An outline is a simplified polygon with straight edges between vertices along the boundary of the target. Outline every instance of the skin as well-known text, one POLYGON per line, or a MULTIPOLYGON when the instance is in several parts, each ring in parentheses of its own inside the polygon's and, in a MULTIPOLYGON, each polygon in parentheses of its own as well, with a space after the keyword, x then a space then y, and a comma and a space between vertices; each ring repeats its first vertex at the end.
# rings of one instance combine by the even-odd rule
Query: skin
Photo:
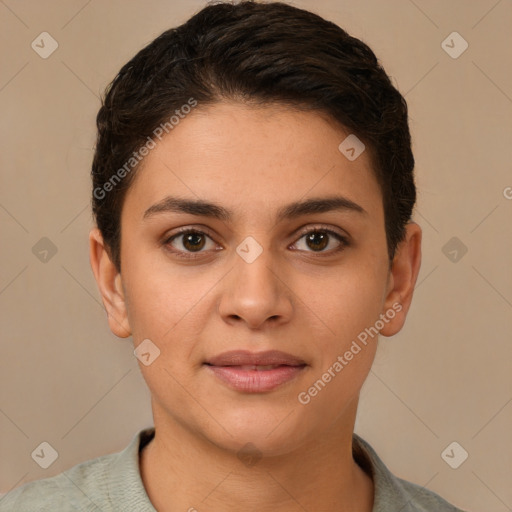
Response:
POLYGON ((150 152, 126 196, 121 218, 121 273, 116 272, 97 228, 90 232, 90 258, 112 332, 121 338, 133 336, 134 346, 149 338, 162 352, 149 366, 138 363, 150 391, 156 436, 143 451, 140 460, 142 478, 150 500, 159 511, 293 511, 306 510, 371 512, 373 501, 373 481, 353 460, 351 446, 359 394, 374 359, 378 337, 374 337, 306 406, 297 400, 348 349, 359 334, 399 302, 403 307, 379 332, 388 337, 400 331, 406 320, 421 262, 421 229, 415 222, 408 223, 406 238, 399 246, 391 267, 388 261, 381 192, 371 168, 369 151, 350 162, 337 148, 348 133, 324 115, 276 106, 252 107, 231 101, 195 109, 150 152), (302 358, 309 365, 297 378, 270 392, 250 394, 230 389, 202 365, 208 358, 234 348, 258 352, 275 348, 302 358), (214 202, 233 211, 231 222, 186 213, 164 212, 143 220, 145 210, 168 195, 214 202), (294 201, 329 196, 337 193, 364 207, 365 215, 350 211, 329 211, 276 222, 276 210, 294 201), (336 252, 341 243, 331 236, 326 247, 317 241, 308 244, 304 233, 322 225, 348 237, 351 244, 336 252), (198 254, 182 235, 164 245, 180 226, 209 231, 198 254), (264 249, 254 262, 248 263, 237 254, 236 247, 249 235, 264 249), (236 454, 250 441, 262 457, 251 465, 245 464, 236 454), (200 256, 190 261, 176 257, 179 252, 200 256))

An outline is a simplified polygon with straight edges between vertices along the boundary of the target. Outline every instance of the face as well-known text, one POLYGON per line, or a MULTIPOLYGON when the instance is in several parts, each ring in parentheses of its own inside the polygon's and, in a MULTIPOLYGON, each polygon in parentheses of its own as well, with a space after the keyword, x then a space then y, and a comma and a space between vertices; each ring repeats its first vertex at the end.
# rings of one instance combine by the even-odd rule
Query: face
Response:
POLYGON ((372 172, 368 150, 351 162, 337 147, 350 134, 319 114, 271 106, 253 108, 234 103, 223 103, 193 111, 151 150, 126 196, 121 219, 121 275, 117 276, 120 297, 111 304, 111 329, 119 335, 132 334, 135 346, 150 339, 150 355, 158 348, 161 354, 148 365, 139 364, 152 396, 155 425, 176 424, 227 449, 237 450, 249 441, 269 454, 285 453, 315 440, 334 426, 352 429, 359 392, 375 355, 377 336, 364 335, 365 329, 374 328, 389 336, 401 329, 407 305, 397 307, 401 293, 393 287, 398 282, 389 271, 381 191, 372 172), (250 356, 268 351, 284 351, 284 359, 225 359, 222 354, 229 351, 243 351, 250 356), (197 208, 168 198, 191 202, 209 203, 197 208), (309 208, 298 205, 316 200, 309 208))

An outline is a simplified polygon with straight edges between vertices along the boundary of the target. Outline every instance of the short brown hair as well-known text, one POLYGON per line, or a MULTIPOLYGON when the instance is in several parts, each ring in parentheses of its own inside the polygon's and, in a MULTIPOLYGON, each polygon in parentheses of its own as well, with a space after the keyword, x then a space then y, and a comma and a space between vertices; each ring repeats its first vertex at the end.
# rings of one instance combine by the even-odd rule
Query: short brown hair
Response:
POLYGON ((108 87, 97 117, 97 141, 92 168, 93 191, 92 204, 93 214, 113 262, 120 272, 120 220, 124 197, 140 165, 133 165, 133 171, 117 173, 118 182, 111 182, 114 176, 150 138, 155 129, 192 98, 201 106, 231 99, 260 104, 278 103, 293 108, 306 109, 325 113, 363 141, 371 154, 374 172, 382 192, 389 262, 393 260, 397 245, 405 237, 405 224, 409 221, 416 199, 413 171, 414 166, 406 101, 392 83, 370 48, 335 24, 311 12, 280 2, 265 3, 244 1, 234 4, 225 2, 207 5, 182 25, 165 31, 126 63, 108 87))

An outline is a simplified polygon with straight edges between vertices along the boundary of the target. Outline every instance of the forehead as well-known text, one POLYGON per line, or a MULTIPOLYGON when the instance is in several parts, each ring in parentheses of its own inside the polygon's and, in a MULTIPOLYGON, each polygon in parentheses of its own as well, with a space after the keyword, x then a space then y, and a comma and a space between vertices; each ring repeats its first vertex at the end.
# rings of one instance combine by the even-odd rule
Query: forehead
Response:
POLYGON ((282 211, 282 206, 309 197, 341 195, 360 205, 372 216, 381 216, 382 203, 381 192, 372 170, 369 152, 365 150, 352 162, 340 151, 339 145, 351 134, 326 116, 313 111, 299 111, 282 106, 249 106, 236 103, 221 103, 204 107, 199 106, 160 140, 145 158, 126 196, 122 213, 141 220, 147 208, 159 202, 168 195, 204 200, 223 205, 240 216, 271 215, 282 211))

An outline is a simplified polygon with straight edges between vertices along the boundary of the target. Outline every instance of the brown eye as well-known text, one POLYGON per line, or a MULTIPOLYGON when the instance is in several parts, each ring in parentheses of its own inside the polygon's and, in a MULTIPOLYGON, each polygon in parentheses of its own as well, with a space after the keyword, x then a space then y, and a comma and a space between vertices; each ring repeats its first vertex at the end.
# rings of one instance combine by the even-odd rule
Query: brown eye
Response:
POLYGON ((329 229, 323 229, 315 228, 304 233, 295 244, 301 250, 305 250, 305 252, 324 253, 329 253, 336 252, 343 249, 349 245, 347 238, 336 232, 329 229), (305 249, 301 249, 298 242, 304 240, 305 249), (328 250, 324 250, 328 247, 332 245, 332 240, 339 242, 328 250))
POLYGON ((201 231, 189 229, 186 229, 168 238, 163 244, 171 251, 179 255, 186 257, 195 253, 202 253, 204 248, 209 249, 215 248, 215 244, 211 238, 205 233, 201 231), (210 247, 205 247, 208 245, 208 241, 210 241, 210 247))
POLYGON ((327 246, 329 241, 329 237, 326 233, 320 232, 313 232, 306 235, 305 240, 309 247, 315 250, 323 250, 327 246))
POLYGON ((182 244, 187 250, 194 251, 199 250, 203 248, 205 244, 204 235, 197 233, 191 233, 183 235, 183 240, 182 244))
MULTIPOLYGON (((165 240, 163 244, 166 248, 176 256, 182 258, 189 258, 200 257, 212 250, 219 250, 214 241, 207 233, 196 229, 185 228, 165 240)), ((304 252, 316 253, 320 256, 322 255, 329 256, 342 250, 350 245, 349 240, 344 236, 330 229, 317 227, 304 232, 295 244, 296 248, 304 252), (304 244, 306 248, 300 248, 300 243, 304 244)))

